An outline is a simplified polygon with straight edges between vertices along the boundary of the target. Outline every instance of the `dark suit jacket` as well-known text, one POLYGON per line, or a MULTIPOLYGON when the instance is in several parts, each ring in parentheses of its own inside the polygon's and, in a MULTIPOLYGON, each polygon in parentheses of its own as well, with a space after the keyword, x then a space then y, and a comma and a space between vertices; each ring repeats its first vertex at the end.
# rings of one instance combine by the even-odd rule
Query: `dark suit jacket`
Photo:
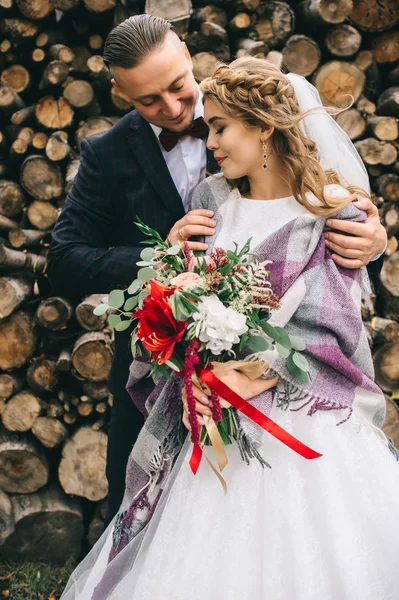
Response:
MULTIPOLYGON (((48 259, 48 274, 54 292, 75 300, 92 293, 106 293, 115 288, 127 287, 136 276, 139 255, 143 247, 140 243, 145 237, 134 224, 138 215, 145 223, 159 232, 165 238, 175 222, 184 216, 184 209, 151 127, 135 110, 120 119, 111 130, 91 136, 82 141, 79 171, 54 229, 48 259)), ((114 394, 124 394, 131 357, 129 346, 129 332, 116 333, 115 352, 109 385, 114 394)), ((215 173, 217 165, 209 152, 207 170, 215 173)))
MULTIPOLYGON (((145 223, 158 231, 164 239, 174 223, 185 215, 182 201, 174 184, 150 125, 136 111, 132 111, 119 120, 111 130, 91 136, 81 142, 81 163, 71 191, 53 231, 53 238, 48 258, 48 273, 54 292, 76 300, 92 293, 106 293, 115 288, 127 287, 136 276, 139 254, 143 247, 139 243, 145 238, 134 224, 137 216, 145 223)), ((129 346, 129 331, 115 334, 115 353, 109 383, 109 387, 114 394, 125 395, 125 389, 131 357, 129 346)), ((218 168, 212 155, 208 153, 208 172, 215 172, 218 168)), ((369 264, 373 271, 379 272, 382 261, 369 264)))

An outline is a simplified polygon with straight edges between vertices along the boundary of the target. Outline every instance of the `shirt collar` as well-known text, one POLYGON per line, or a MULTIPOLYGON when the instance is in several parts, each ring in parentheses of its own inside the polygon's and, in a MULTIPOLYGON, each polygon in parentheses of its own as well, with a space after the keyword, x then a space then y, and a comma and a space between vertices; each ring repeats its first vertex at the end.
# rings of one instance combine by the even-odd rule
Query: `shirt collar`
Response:
MULTIPOLYGON (((197 85, 198 93, 198 99, 195 107, 194 116, 194 120, 200 117, 204 116, 203 94, 197 85)), ((160 134, 162 130, 163 129, 151 123, 149 123, 157 139, 158 139, 160 134)))

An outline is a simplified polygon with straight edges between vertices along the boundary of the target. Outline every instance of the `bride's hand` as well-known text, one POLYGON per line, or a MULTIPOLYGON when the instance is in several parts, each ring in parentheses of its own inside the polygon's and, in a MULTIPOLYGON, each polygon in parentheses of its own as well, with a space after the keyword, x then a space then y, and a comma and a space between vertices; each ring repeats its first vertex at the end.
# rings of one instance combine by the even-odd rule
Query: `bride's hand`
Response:
MULTIPOLYGON (((202 389, 193 384, 192 388, 193 390, 193 394, 196 400, 196 409, 198 418, 198 422, 200 425, 204 425, 204 421, 202 415, 210 416, 212 413, 212 403, 210 399, 202 389)), ((189 416, 188 412, 187 399, 186 389, 184 386, 182 390, 183 412, 183 422, 186 428, 190 430, 189 416)))
MULTIPOLYGON (((232 369, 228 371, 219 368, 218 363, 213 363, 212 373, 230 388, 244 399, 248 400, 277 385, 279 377, 267 380, 259 378, 251 381, 247 376, 237 371, 232 369)), ((199 425, 204 425, 204 421, 202 415, 212 415, 212 404, 210 398, 204 391, 193 384, 193 394, 196 400, 196 407, 199 425)), ((185 387, 183 387, 182 395, 183 403, 183 422, 186 428, 190 430, 186 391, 185 387)))
POLYGON ((246 400, 248 400, 273 387, 277 384, 279 377, 267 380, 259 378, 252 380, 242 373, 233 369, 227 371, 220 366, 224 363, 213 362, 212 367, 212 372, 217 377, 231 389, 246 400))

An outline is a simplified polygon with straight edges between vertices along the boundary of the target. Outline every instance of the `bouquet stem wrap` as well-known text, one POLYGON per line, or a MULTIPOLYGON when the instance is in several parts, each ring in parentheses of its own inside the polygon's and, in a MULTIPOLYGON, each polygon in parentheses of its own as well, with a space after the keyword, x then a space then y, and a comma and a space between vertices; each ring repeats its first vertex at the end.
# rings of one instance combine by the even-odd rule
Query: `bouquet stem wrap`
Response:
MULTIPOLYGON (((322 455, 304 444, 289 433, 268 417, 262 413, 230 388, 217 377, 209 370, 205 368, 200 368, 197 372, 199 379, 210 388, 217 391, 220 396, 232 406, 256 423, 266 431, 303 457, 309 460, 321 457, 322 455)), ((194 444, 193 452, 190 461, 190 467, 195 475, 201 462, 203 452, 200 444, 194 444)))

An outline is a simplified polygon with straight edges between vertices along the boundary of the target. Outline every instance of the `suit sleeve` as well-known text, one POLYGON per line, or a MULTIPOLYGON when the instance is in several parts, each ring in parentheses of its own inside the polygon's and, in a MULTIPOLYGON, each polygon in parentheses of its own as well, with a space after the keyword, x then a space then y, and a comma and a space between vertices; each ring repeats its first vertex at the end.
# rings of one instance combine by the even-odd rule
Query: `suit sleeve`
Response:
POLYGON ((113 200, 104 183, 105 179, 99 162, 88 140, 82 140, 81 163, 71 191, 66 200, 52 234, 52 242, 48 257, 48 275, 54 292, 69 297, 80 297, 93 293, 106 293, 115 287, 128 286, 135 277, 137 270, 136 263, 142 248, 126 246, 112 247, 115 243, 116 215, 113 200))
POLYGON ((383 266, 384 258, 384 252, 378 259, 370 261, 367 266, 368 273, 371 275, 376 275, 380 274, 381 271, 383 266))

